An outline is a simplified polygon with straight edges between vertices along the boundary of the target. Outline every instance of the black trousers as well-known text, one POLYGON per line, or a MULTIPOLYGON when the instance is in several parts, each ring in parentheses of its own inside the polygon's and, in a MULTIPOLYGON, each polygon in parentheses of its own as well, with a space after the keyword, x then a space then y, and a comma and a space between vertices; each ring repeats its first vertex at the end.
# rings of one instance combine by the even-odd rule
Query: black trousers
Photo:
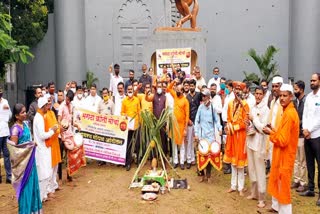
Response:
POLYGON ((200 171, 199 172, 201 176, 207 175, 205 176, 208 178, 212 177, 211 176, 211 172, 212 166, 209 162, 205 169, 204 169, 200 171), (205 175, 204 170, 206 170, 206 174, 205 175))
POLYGON ((61 161, 58 165, 58 176, 59 180, 62 180, 62 173, 63 163, 64 161, 63 159, 64 155, 63 157, 64 149, 65 151, 64 145, 60 137, 59 140, 60 149, 61 157, 61 161))
POLYGON ((127 144, 126 159, 126 165, 128 165, 132 163, 132 142, 131 142, 133 135, 135 131, 133 130, 129 130, 128 133, 127 144))
POLYGON ((310 191, 314 191, 315 187, 315 181, 314 183, 315 173, 315 160, 317 161, 318 173, 318 187, 320 190, 320 137, 312 139, 306 139, 304 145, 306 158, 306 162, 308 174, 308 187, 310 191))
POLYGON ((166 133, 164 128, 163 127, 160 131, 160 135, 161 139, 162 147, 164 154, 167 155, 169 154, 169 150, 168 145, 166 133))

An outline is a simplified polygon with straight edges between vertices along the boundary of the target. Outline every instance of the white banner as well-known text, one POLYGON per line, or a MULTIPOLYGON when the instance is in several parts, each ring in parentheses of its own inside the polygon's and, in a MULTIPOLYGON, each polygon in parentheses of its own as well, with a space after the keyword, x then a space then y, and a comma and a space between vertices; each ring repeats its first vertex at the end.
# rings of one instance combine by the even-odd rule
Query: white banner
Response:
POLYGON ((157 70, 157 76, 160 77, 162 76, 163 67, 166 66, 169 73, 172 73, 171 65, 171 61, 175 67, 180 66, 181 70, 185 72, 186 73, 186 77, 189 78, 190 77, 191 65, 191 48, 177 48, 175 49, 158 49, 156 50, 157 70))

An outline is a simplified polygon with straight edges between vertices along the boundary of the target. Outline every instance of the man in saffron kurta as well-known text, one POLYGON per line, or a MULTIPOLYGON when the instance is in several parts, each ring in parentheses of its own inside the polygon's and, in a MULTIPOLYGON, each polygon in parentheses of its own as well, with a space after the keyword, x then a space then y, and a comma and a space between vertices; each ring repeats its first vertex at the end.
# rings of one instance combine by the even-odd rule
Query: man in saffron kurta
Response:
POLYGON ((228 103, 227 118, 227 134, 226 147, 224 157, 224 163, 231 163, 232 168, 231 187, 228 191, 230 193, 235 191, 237 186, 240 196, 245 196, 243 192, 245 179, 244 178, 244 168, 247 164, 246 143, 246 123, 248 119, 249 107, 245 100, 241 99, 243 90, 245 86, 243 82, 234 81, 233 84, 235 98, 228 103))
POLYGON ((184 137, 186 136, 189 118, 189 103, 185 96, 182 93, 182 85, 177 85, 175 89, 176 90, 173 90, 174 84, 179 83, 179 79, 176 79, 170 83, 168 87, 168 90, 172 96, 174 100, 174 115, 177 122, 177 126, 174 126, 174 140, 175 144, 174 155, 174 165, 175 169, 178 165, 177 145, 180 145, 180 166, 183 171, 184 169, 184 160, 185 152, 184 137))
MULTIPOLYGON (((58 128, 56 132, 49 138, 45 140, 46 145, 47 147, 51 147, 51 157, 52 175, 49 188, 50 188, 50 192, 54 192, 55 190, 59 188, 56 178, 58 169, 58 165, 61 161, 61 157, 59 141, 59 137, 60 129, 58 128)), ((47 100, 48 98, 47 112, 44 117, 45 127, 45 131, 47 132, 49 131, 51 127, 56 126, 54 125, 58 126, 58 124, 54 111, 51 110, 51 105, 53 98, 51 95, 46 95, 47 100)))
POLYGON ((295 160, 299 134, 299 118, 296 110, 292 102, 293 94, 293 87, 287 84, 283 84, 280 89, 280 103, 284 111, 279 125, 276 130, 271 127, 266 127, 262 130, 267 134, 270 134, 270 140, 273 144, 273 149, 271 169, 268 186, 268 191, 272 196, 272 210, 277 211, 281 214, 288 214, 292 213, 291 196, 290 191, 291 179, 295 160))

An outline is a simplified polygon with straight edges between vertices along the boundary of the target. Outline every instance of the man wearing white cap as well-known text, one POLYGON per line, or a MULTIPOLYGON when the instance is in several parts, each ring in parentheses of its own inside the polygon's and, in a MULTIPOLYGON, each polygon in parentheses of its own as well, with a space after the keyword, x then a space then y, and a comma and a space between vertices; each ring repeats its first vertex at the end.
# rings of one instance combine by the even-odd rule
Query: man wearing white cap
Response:
POLYGON ((58 125, 54 125, 54 126, 50 128, 48 132, 45 132, 45 124, 44 117, 47 111, 48 97, 40 97, 38 100, 38 109, 36 114, 34 118, 33 127, 34 140, 37 144, 36 157, 36 163, 38 174, 40 191, 40 195, 41 201, 45 201, 51 196, 50 187, 50 178, 52 177, 51 152, 51 147, 46 146, 45 140, 51 137, 58 129, 58 125))
MULTIPOLYGON (((279 97, 280 92, 280 88, 283 83, 283 78, 280 76, 275 76, 272 81, 272 94, 274 98, 273 99, 271 102, 270 107, 270 111, 268 119, 268 124, 269 124, 275 129, 277 129, 280 121, 283 110, 280 104, 279 97)), ((272 156, 273 144, 269 142, 267 142, 267 173, 269 173, 272 160, 272 156)))
POLYGON ((293 172, 294 165, 299 135, 299 117, 292 101, 293 97, 293 86, 288 84, 283 84, 280 89, 279 97, 280 103, 283 109, 283 114, 277 129, 268 125, 263 128, 263 132, 270 135, 270 140, 273 145, 273 149, 271 169, 268 186, 268 191, 272 197, 272 208, 268 211, 277 212, 280 214, 292 214, 291 195, 291 179, 293 172))

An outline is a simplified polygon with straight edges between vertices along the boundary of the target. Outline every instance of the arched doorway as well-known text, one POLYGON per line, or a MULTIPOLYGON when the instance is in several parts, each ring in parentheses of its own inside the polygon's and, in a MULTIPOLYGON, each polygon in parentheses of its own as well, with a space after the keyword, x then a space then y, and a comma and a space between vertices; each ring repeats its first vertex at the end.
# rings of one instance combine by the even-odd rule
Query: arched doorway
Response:
POLYGON ((130 68, 136 71, 140 70, 143 63, 143 47, 144 43, 147 39, 150 32, 150 27, 152 23, 151 15, 149 7, 147 5, 146 1, 142 0, 125 0, 120 9, 119 10, 114 27, 115 27, 114 40, 114 60, 122 66, 121 70, 127 72, 130 68))

